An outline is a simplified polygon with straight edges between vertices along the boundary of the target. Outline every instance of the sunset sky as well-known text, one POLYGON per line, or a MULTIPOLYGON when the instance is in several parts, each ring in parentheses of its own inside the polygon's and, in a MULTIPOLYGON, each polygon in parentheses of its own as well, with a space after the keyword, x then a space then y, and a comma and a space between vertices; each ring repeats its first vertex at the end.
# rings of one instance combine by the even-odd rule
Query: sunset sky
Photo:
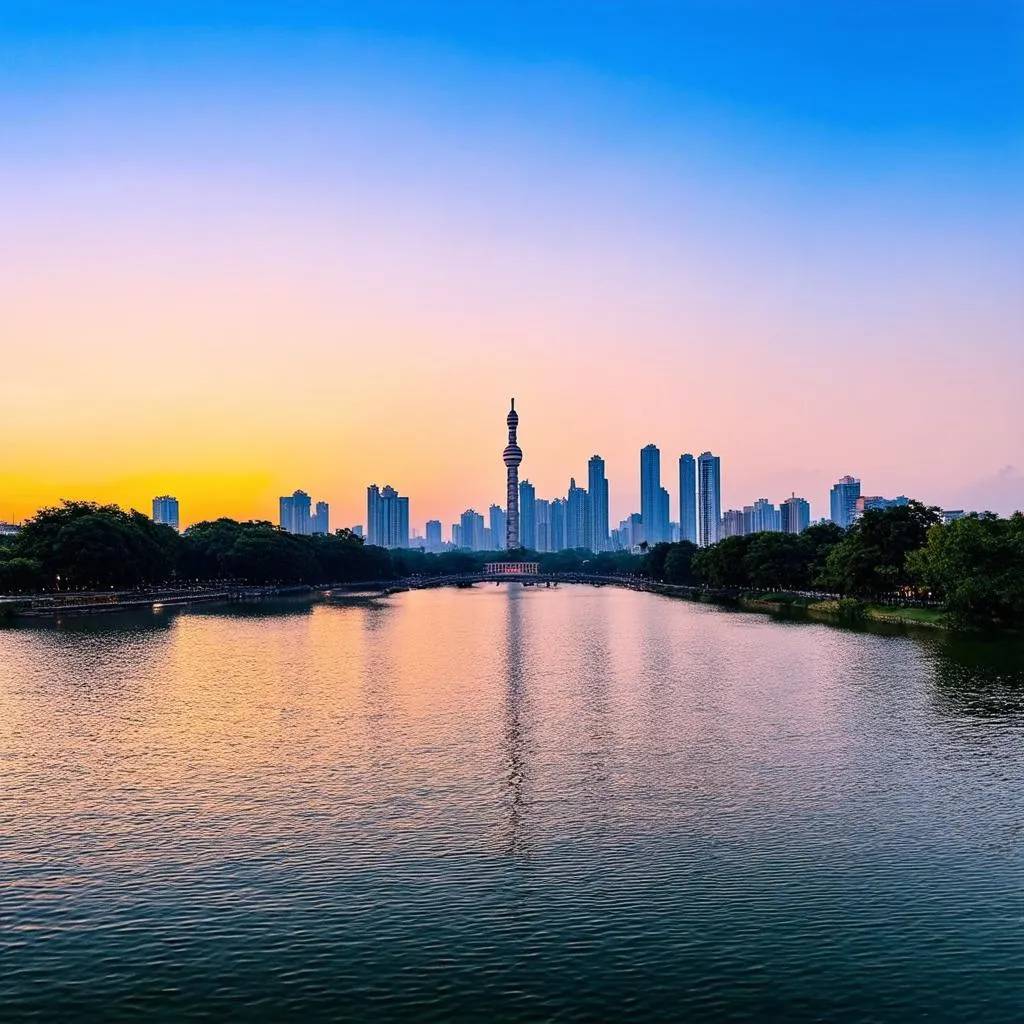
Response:
POLYGON ((830 483, 846 472, 861 477, 865 494, 907 494, 941 506, 1010 510, 1024 505, 1024 9, 1016 2, 554 0, 497 2, 44 2, 0 0, 0 520, 18 520, 63 497, 92 498, 147 510, 153 494, 177 494, 185 523, 221 515, 277 519, 277 496, 300 487, 332 504, 332 526, 365 522, 365 486, 389 483, 410 496, 413 526, 504 500, 504 413, 516 395, 526 476, 543 498, 562 495, 595 451, 606 458, 614 522, 639 507, 639 448, 657 443, 676 518, 678 454, 711 450, 722 457, 723 508, 800 493, 824 516, 830 483))

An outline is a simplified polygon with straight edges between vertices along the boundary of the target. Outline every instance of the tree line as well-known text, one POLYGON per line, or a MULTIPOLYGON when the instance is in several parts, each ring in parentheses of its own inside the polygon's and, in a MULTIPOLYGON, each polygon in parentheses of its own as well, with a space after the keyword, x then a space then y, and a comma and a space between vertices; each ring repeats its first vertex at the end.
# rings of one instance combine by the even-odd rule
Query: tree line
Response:
POLYGON ((702 550, 689 543, 659 544, 648 553, 646 572, 659 581, 742 591, 822 591, 864 601, 925 598, 941 603, 955 626, 1024 627, 1024 514, 1019 512, 1006 519, 990 513, 972 514, 944 525, 939 509, 913 501, 904 506, 867 511, 846 531, 830 523, 813 525, 799 535, 770 532, 726 538, 702 550))
POLYGON ((328 535, 302 536, 291 534, 266 521, 240 522, 225 518, 196 524, 181 534, 134 510, 126 512, 117 506, 67 500, 59 506, 41 510, 25 524, 20 534, 0 545, 0 593, 28 593, 232 581, 249 584, 319 584, 393 580, 415 575, 439 577, 478 571, 486 561, 526 559, 539 560, 543 572, 581 572, 610 575, 640 572, 644 559, 629 554, 568 551, 554 553, 454 551, 434 554, 415 549, 386 549, 369 545, 347 529, 328 535))
POLYGON ((1024 626, 1024 513, 1002 518, 989 513, 974 514, 944 525, 938 510, 914 501, 905 506, 866 511, 848 531, 829 523, 817 524, 797 535, 771 532, 728 538, 701 550, 689 542, 656 545, 642 554, 574 550, 551 553, 452 551, 434 555, 415 549, 388 550, 370 545, 346 529, 327 536, 296 536, 266 521, 240 522, 226 518, 195 524, 181 535, 134 510, 127 512, 114 505, 67 501, 32 516, 17 537, 0 539, 0 593, 27 593, 231 581, 249 584, 316 584, 393 580, 416 575, 434 577, 476 572, 489 560, 538 560, 542 572, 638 576, 665 583, 741 591, 822 591, 867 601, 926 596, 942 603, 956 625, 1024 626))

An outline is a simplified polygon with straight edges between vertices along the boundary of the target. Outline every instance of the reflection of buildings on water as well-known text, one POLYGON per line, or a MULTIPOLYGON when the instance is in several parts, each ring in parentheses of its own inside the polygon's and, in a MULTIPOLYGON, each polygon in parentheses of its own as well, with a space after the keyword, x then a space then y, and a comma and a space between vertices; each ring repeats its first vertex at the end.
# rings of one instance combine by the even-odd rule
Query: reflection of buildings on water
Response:
POLYGON ((522 611, 520 601, 523 595, 519 587, 511 586, 507 592, 507 629, 505 651, 506 683, 506 708, 504 737, 506 761, 504 801, 506 808, 507 852, 514 855, 526 855, 528 851, 525 833, 526 801, 524 791, 527 780, 526 748, 523 721, 525 713, 524 658, 522 611))

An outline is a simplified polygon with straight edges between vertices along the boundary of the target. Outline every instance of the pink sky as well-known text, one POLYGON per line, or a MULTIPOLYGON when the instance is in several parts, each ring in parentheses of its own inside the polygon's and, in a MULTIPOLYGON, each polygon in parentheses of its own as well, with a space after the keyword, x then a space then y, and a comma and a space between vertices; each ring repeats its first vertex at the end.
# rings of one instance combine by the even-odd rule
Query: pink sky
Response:
POLYGON ((825 516, 829 485, 846 472, 861 477, 865 494, 907 494, 942 506, 1011 510, 1024 504, 1022 208, 1002 179, 922 149, 866 154, 850 143, 821 152, 781 127, 771 139, 734 117, 719 125, 703 110, 665 125, 647 124, 637 88, 563 69, 549 116, 537 116, 546 76, 503 79, 465 112, 455 83, 422 94, 395 86, 371 97, 349 82, 324 91, 298 78, 251 90, 234 80, 213 95, 156 84, 147 92, 88 78, 26 89, 21 118, 0 135, 6 158, 0 166, 0 333, 3 361, 0 377, 0 519, 19 519, 62 497, 88 497, 146 509, 153 494, 176 493, 186 522, 218 515, 276 518, 276 497, 299 487, 331 503, 333 526, 364 522, 366 485, 390 483, 411 497, 413 526, 503 500, 504 416, 513 393, 521 414, 522 474, 544 498, 562 495, 595 451, 607 460, 613 521, 638 508, 639 448, 657 443, 676 515, 678 454, 709 449, 722 457, 723 508, 802 494, 825 516))

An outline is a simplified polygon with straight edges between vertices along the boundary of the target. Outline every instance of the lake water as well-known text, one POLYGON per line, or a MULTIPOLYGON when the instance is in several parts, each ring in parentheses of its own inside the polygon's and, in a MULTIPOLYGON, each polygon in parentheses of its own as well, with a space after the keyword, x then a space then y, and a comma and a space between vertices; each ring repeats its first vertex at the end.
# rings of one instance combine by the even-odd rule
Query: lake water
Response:
POLYGON ((380 600, 183 610, 0 630, 0 1019, 411 1019, 1005 1021, 1024 1019, 1024 657, 1019 643, 956 640, 942 635, 861 633, 810 623, 790 623, 611 588, 511 588, 411 592, 380 600))

